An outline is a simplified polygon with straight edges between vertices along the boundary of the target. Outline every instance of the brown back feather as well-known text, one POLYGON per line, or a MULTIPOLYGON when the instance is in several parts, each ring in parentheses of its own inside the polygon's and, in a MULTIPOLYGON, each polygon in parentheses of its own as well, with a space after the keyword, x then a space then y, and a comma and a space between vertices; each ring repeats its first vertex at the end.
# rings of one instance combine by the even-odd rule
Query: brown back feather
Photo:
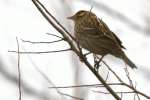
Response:
POLYGON ((101 30, 103 34, 104 32, 104 35, 113 40, 116 41, 121 48, 126 49, 122 44, 121 40, 115 35, 116 34, 112 32, 109 28, 103 21, 98 18, 97 21, 98 26, 100 30, 100 32, 101 30))

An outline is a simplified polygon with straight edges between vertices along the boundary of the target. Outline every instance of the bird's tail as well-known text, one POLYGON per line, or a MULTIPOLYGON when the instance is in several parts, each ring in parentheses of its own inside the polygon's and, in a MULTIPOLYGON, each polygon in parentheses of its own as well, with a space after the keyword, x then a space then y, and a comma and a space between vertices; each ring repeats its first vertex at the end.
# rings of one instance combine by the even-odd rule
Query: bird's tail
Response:
POLYGON ((137 66, 124 54, 123 58, 124 62, 130 66, 132 68, 137 68, 137 66))

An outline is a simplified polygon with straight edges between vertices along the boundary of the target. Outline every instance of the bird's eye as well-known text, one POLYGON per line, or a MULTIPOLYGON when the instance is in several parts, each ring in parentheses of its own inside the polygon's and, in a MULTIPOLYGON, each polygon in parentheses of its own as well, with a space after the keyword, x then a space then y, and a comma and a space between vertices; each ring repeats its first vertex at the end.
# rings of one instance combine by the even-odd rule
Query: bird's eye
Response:
POLYGON ((85 13, 84 11, 80 11, 78 14, 79 17, 83 16, 85 13))

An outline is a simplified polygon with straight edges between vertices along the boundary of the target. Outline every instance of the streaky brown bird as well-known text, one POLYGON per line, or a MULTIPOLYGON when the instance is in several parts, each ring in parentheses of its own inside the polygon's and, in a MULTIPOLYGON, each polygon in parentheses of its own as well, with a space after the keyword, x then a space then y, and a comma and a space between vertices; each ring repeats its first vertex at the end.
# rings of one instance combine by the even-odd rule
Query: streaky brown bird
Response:
POLYGON ((74 27, 74 31, 75 37, 78 43, 84 48, 95 54, 99 54, 100 55, 103 57, 108 54, 110 54, 121 59, 132 68, 137 68, 135 64, 128 58, 122 49, 126 49, 125 48, 122 44, 121 40, 112 32, 106 24, 93 13, 90 11, 80 10, 74 15, 67 18, 73 20, 75 24, 74 27))

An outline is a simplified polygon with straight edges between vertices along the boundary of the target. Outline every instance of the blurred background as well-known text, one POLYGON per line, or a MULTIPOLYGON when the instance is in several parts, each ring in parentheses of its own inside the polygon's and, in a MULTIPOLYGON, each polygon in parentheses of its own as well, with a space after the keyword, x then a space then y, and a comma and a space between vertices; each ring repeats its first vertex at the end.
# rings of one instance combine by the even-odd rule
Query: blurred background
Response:
MULTIPOLYGON (((92 11, 109 26, 112 31, 122 40, 123 44, 127 49, 125 52, 134 63, 138 66, 138 70, 133 70, 129 69, 131 77, 136 85, 136 88, 145 93, 150 95, 150 88, 149 84, 150 80, 150 30, 150 16, 149 12, 150 8, 150 0, 40 0, 47 8, 58 20, 62 24, 69 30, 69 32, 73 33, 73 23, 65 18, 72 15, 76 12, 80 10, 89 10, 93 7, 92 11)), ((19 95, 18 90, 18 79, 17 58, 17 54, 8 52, 8 50, 17 50, 17 46, 16 37, 18 37, 19 42, 21 51, 48 51, 64 49, 69 47, 67 43, 63 42, 60 42, 52 44, 33 44, 22 42, 21 39, 33 41, 50 41, 57 40, 58 38, 45 34, 48 33, 55 34, 61 36, 44 18, 36 8, 33 4, 31 0, 0 0, 0 46, 0 100, 17 100, 19 95)), ((104 100, 115 100, 111 95, 109 95, 98 93, 93 92, 93 90, 102 90, 107 91, 102 88, 90 88, 86 87, 82 88, 56 89, 50 89, 47 87, 56 86, 65 86, 87 84, 92 84, 99 83, 93 74, 82 64, 78 58, 74 53, 69 51, 65 52, 46 54, 21 54, 20 57, 21 79, 22 85, 22 100, 74 100, 74 98, 59 94, 60 92, 74 96, 86 100, 95 100, 99 99, 104 100)), ((123 80, 126 76, 123 70, 124 63, 120 60, 109 55, 104 58, 104 59, 116 72, 123 80)), ((133 95, 125 94, 123 96, 123 100, 133 100, 133 95)), ((100 72, 103 77, 107 77, 107 71, 102 69, 101 68, 100 72)), ((109 82, 114 82, 114 78, 110 76, 108 79, 109 82)), ((123 91, 121 87, 116 88, 123 91)), ((145 98, 141 97, 141 100, 146 100, 145 98)))

